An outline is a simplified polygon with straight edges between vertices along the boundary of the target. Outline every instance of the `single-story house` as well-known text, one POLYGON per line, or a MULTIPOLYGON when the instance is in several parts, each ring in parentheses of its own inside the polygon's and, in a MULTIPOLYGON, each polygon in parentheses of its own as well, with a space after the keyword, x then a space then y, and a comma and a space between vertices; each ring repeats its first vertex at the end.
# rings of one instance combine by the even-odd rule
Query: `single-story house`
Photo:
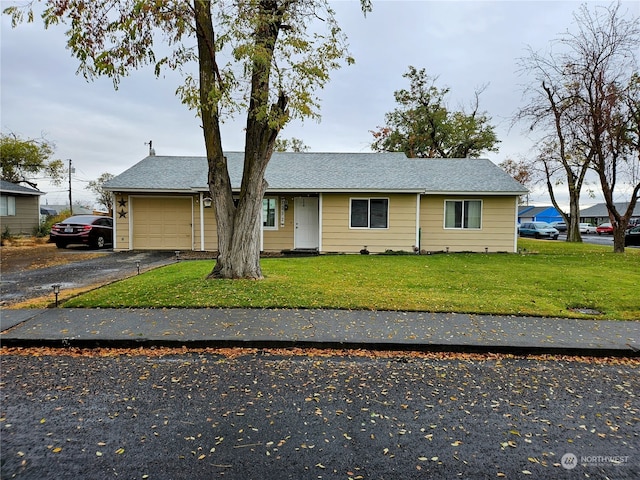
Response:
POLYGON ((564 221, 561 215, 555 207, 551 206, 520 206, 518 214, 518 219, 519 223, 528 222, 545 222, 550 224, 556 222, 560 222, 564 221))
POLYGON ((39 226, 40 219, 39 214, 39 197, 45 193, 36 189, 3 180, 0 180, 0 227, 3 232, 7 231, 11 234, 16 235, 31 235, 35 229, 39 226))
MULTIPOLYGON (((610 222, 608 211, 605 203, 600 203, 587 208, 580 210, 580 222, 589 223, 600 225, 601 223, 610 222)), ((625 213, 629 205, 629 202, 621 202, 619 203, 615 203, 616 208, 619 213, 625 213)), ((633 212, 631 219, 636 221, 640 219, 640 202, 637 202, 633 212)))
MULTIPOLYGON (((518 197, 528 192, 525 188, 488 159, 409 159, 402 153, 305 153, 284 152, 273 154, 265 174, 268 185, 263 202, 261 247, 266 253, 308 248, 323 253, 356 253, 365 247, 372 253, 394 250, 502 252, 517 251, 516 224, 518 197)), ((104 188, 114 194, 114 250, 217 250, 216 222, 213 208, 208 208, 207 161, 204 157, 156 156, 152 154, 105 184, 104 188)), ((244 155, 241 151, 226 153, 232 187, 239 192, 244 155)))

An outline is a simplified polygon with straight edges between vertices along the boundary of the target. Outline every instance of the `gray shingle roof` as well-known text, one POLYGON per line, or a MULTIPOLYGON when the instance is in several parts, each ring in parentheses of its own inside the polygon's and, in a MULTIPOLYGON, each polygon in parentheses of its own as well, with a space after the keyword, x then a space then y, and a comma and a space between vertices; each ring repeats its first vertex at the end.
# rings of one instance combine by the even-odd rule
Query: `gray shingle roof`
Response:
MULTIPOLYGON (((580 217, 608 217, 608 211, 605 203, 601 203, 584 209, 580 209, 580 217)), ((626 211, 629 205, 629 202, 622 202, 620 203, 615 203, 617 211, 622 213, 626 211)), ((640 203, 637 203, 634 209, 633 216, 640 216, 640 203)))
MULTIPOLYGON (((265 174, 271 192, 321 192, 370 191, 401 192, 524 194, 527 190, 497 166, 487 159, 409 159, 402 153, 311 153, 275 152, 272 157, 265 174)), ((180 192, 185 191, 207 191, 207 162, 205 157, 149 156, 105 184, 107 190, 180 192)), ((243 158, 243 152, 228 152, 226 156, 233 188, 240 188, 243 158)))
POLYGON ((518 213, 520 215, 525 215, 528 217, 533 217, 548 210, 555 209, 553 206, 540 206, 536 207, 532 206, 520 206, 518 213))
POLYGON ((0 180, 0 190, 4 193, 9 193, 25 195, 31 195, 35 196, 38 195, 42 195, 45 193, 35 189, 28 187, 24 186, 3 180, 0 180))

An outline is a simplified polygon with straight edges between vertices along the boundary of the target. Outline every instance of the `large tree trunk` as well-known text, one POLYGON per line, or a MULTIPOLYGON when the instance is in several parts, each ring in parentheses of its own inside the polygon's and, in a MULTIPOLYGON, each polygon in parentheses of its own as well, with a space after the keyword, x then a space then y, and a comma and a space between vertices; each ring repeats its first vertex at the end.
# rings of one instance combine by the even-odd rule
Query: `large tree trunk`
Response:
POLYGON ((567 224, 567 242, 582 242, 582 240, 579 228, 579 196, 576 196, 574 192, 571 192, 569 199, 570 204, 569 221, 567 224))
POLYGON ((218 238, 218 258, 210 277, 235 278, 239 276, 229 266, 241 264, 232 260, 232 240, 234 236, 236 209, 233 202, 232 186, 229 178, 226 158, 223 153, 219 122, 219 115, 217 103, 211 100, 220 89, 217 64, 216 60, 215 37, 211 16, 211 6, 209 0, 194 0, 194 7, 199 58, 200 107, 208 164, 208 184, 215 210, 218 238))
POLYGON ((218 238, 218 258, 209 278, 239 278, 262 279, 260 263, 260 238, 262 201, 267 185, 264 176, 279 131, 286 115, 287 97, 281 92, 275 105, 269 106, 269 80, 274 49, 287 3, 279 7, 277 2, 263 1, 259 3, 261 22, 257 23, 254 39, 262 55, 252 65, 250 102, 247 117, 244 165, 241 189, 237 206, 234 204, 232 188, 222 147, 216 98, 223 87, 219 77, 215 56, 215 38, 211 15, 210 0, 194 0, 199 54, 201 109, 209 170, 209 187, 215 209, 218 238))
POLYGON ((608 210, 610 220, 613 227, 613 249, 614 253, 624 253, 625 249, 624 240, 626 230, 638 200, 638 194, 640 190, 640 184, 636 185, 631 196, 631 201, 628 203, 626 211, 623 213, 619 212, 613 199, 613 191, 608 182, 608 180, 603 173, 604 169, 597 169, 600 174, 600 178, 606 205, 608 210))
POLYGON ((623 229, 621 225, 615 225, 613 231, 614 253, 624 253, 625 249, 624 243, 626 227, 626 221, 623 229))

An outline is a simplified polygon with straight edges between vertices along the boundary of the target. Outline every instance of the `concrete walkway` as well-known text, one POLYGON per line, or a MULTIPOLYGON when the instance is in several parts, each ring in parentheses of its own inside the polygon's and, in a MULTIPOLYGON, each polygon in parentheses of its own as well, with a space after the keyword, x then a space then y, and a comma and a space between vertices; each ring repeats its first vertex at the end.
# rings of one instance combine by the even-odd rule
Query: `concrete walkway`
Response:
POLYGON ((579 355, 640 357, 640 322, 500 316, 406 312, 331 310, 197 309, 58 309, 0 310, 0 343, 4 346, 148 347, 154 346, 187 347, 229 347, 233 346, 266 348, 291 347, 346 348, 429 351, 497 352, 518 354, 547 353, 579 355))

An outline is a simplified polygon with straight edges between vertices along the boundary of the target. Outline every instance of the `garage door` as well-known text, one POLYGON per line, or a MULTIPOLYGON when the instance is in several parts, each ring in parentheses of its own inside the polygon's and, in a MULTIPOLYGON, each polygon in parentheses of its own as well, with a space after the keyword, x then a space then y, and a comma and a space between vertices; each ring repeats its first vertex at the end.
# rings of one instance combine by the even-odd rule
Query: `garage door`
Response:
POLYGON ((145 250, 192 250, 192 207, 191 198, 170 197, 164 198, 145 198, 137 197, 132 199, 133 248, 145 250))

